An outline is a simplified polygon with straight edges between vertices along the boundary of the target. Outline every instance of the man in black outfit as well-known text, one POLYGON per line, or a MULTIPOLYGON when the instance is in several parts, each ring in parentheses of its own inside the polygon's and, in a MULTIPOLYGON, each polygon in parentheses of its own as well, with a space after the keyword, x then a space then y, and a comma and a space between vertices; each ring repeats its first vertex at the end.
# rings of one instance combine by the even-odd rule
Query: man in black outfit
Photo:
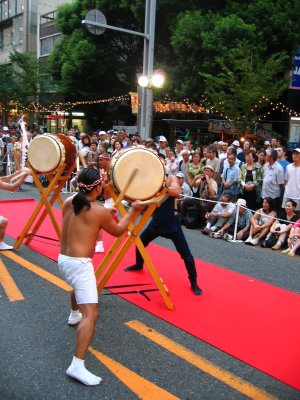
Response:
MULTIPOLYGON (((194 260, 183 232, 181 226, 179 218, 175 213, 175 198, 180 194, 180 188, 177 180, 175 176, 169 176, 166 183, 169 197, 155 211, 149 224, 140 236, 142 242, 145 247, 147 247, 149 243, 158 237, 163 237, 171 239, 184 262, 187 270, 189 279, 191 284, 191 288, 195 295, 201 295, 202 291, 197 283, 197 274, 194 260)), ((135 271, 142 270, 144 261, 142 256, 137 247, 136 249, 136 262, 134 265, 124 268, 125 271, 135 271)))

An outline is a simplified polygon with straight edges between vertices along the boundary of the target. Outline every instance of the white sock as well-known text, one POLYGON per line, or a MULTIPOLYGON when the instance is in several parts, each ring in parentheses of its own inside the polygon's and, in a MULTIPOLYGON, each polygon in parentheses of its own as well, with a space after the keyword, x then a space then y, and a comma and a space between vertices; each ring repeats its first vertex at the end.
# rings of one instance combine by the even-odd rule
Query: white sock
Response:
POLYGON ((78 358, 74 356, 71 364, 65 373, 69 376, 75 379, 76 379, 82 383, 89 386, 98 385, 102 380, 101 378, 96 376, 88 371, 85 367, 84 364, 84 360, 78 358))
POLYGON ((206 228, 209 229, 210 229, 211 225, 211 223, 209 221, 206 225, 206 228))

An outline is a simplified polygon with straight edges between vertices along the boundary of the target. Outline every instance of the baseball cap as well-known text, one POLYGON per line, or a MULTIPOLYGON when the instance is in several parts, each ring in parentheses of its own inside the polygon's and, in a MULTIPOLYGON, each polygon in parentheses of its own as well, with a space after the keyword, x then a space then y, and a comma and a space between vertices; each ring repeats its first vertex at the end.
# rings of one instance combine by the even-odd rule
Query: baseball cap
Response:
POLYGON ((270 141, 266 140, 265 142, 264 140, 264 145, 270 145, 270 141))
POLYGON ((238 199, 236 204, 240 206, 246 207, 246 200, 244 199, 240 199, 242 198, 238 199))
POLYGON ((228 143, 223 141, 219 141, 218 144, 222 146, 227 145, 228 145, 228 143))
POLYGON ((176 177, 184 178, 184 173, 182 172, 178 172, 176 175, 176 177))
POLYGON ((300 153, 300 148, 296 148, 292 150, 292 154, 294 152, 296 152, 300 153))
POLYGON ((167 139, 163 136, 159 136, 159 137, 158 141, 163 142, 167 142, 167 139))
POLYGON ((2 130, 4 131, 8 131, 10 129, 6 126, 3 126, 2 130))
POLYGON ((209 169, 213 171, 214 171, 213 167, 210 165, 206 165, 202 168, 204 169, 202 170, 209 169))
POLYGON ((239 148, 240 144, 238 140, 234 140, 232 144, 232 145, 237 146, 238 146, 239 148))
POLYGON ((101 131, 100 130, 99 135, 106 135, 106 132, 105 131, 101 131))
POLYGON ((183 144, 183 141, 180 139, 176 140, 177 143, 183 144))

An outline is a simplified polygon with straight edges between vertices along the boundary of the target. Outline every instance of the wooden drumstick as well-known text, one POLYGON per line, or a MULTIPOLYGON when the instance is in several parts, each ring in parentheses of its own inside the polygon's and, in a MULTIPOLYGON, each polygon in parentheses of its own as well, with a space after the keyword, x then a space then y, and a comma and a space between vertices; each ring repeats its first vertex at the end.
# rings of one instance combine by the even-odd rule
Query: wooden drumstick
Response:
POLYGON ((124 187, 121 191, 114 205, 115 208, 117 208, 125 196, 126 192, 130 185, 134 177, 137 173, 139 169, 140 168, 135 167, 132 171, 124 187))
POLYGON ((24 172, 26 171, 22 172, 19 174, 15 176, 10 180, 10 184, 15 184, 13 183, 17 182, 17 180, 24 176, 29 174, 29 171, 24 172))

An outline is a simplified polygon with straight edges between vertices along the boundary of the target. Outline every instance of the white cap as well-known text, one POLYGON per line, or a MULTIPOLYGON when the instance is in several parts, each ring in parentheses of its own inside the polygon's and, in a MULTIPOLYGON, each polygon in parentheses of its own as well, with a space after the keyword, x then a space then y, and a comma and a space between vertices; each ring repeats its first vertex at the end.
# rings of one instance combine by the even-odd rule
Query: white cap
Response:
POLYGON ((177 143, 183 144, 183 141, 180 139, 176 140, 177 143))
POLYGON ((182 172, 178 172, 176 175, 176 177, 184 178, 184 173, 182 172))
POLYGON ((300 148, 296 148, 291 150, 293 151, 291 152, 296 152, 300 153, 300 148))
POLYGON ((240 145, 240 144, 238 140, 234 140, 232 144, 233 145, 239 147, 240 145))
POLYGON ((218 144, 222 146, 227 145, 228 145, 228 143, 223 141, 219 141, 218 144))
POLYGON ((264 145, 270 145, 270 141, 266 140, 265 142, 264 140, 264 145))
POLYGON ((236 204, 240 206, 246 207, 246 200, 241 198, 239 199, 238 199, 236 204))
POLYGON ((99 133, 99 137, 101 135, 106 135, 106 132, 104 131, 100 131, 99 133))
POLYGON ((6 126, 3 126, 2 130, 4 131, 8 131, 10 129, 6 126))
POLYGON ((161 142, 167 142, 167 139, 163 136, 159 136, 159 137, 158 141, 161 142))

